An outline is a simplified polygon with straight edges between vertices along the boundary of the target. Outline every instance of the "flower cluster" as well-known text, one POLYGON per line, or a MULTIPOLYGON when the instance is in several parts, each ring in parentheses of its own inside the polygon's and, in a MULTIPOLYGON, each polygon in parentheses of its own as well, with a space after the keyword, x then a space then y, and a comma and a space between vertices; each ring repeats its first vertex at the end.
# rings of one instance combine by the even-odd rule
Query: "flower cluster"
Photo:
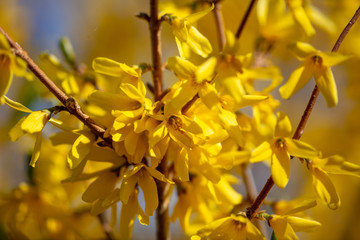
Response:
MULTIPOLYGON (((0 102, 26 114, 9 132, 11 140, 15 141, 27 134, 36 138, 30 162, 30 167, 35 167, 44 150, 42 137, 48 122, 53 126, 47 145, 54 147, 63 147, 62 161, 67 162, 69 174, 62 175, 64 184, 74 184, 80 182, 86 185, 80 192, 82 201, 88 203, 90 214, 101 216, 107 209, 112 208, 112 225, 117 221, 117 206, 122 203, 119 218, 121 239, 131 239, 135 218, 143 225, 149 225, 150 218, 161 205, 166 205, 173 196, 176 202, 170 218, 174 221, 179 220, 182 230, 193 239, 266 239, 256 223, 246 215, 244 206, 251 200, 251 196, 242 196, 234 185, 240 182, 236 175, 253 163, 262 162, 269 165, 271 177, 278 188, 285 188, 291 177, 290 170, 295 158, 300 159, 312 176, 315 195, 332 209, 339 207, 340 198, 328 174, 338 174, 359 176, 360 166, 346 161, 339 155, 324 157, 320 150, 306 142, 291 137, 294 132, 288 116, 279 109, 280 101, 276 100, 273 93, 280 85, 283 79, 280 69, 267 59, 264 63, 262 59, 270 49, 258 49, 253 53, 239 54, 239 41, 232 31, 228 30, 224 33, 226 42, 221 51, 215 52, 209 40, 196 27, 196 22, 215 10, 213 4, 197 3, 192 7, 201 9, 185 17, 164 2, 161 21, 170 24, 180 56, 170 56, 164 64, 178 81, 162 92, 161 96, 150 97, 154 92, 151 84, 144 84, 143 76, 154 69, 145 64, 132 66, 104 57, 95 58, 92 63, 92 70, 79 69, 68 41, 63 49, 65 57, 73 69, 66 69, 54 55, 44 54, 40 57, 54 82, 68 95, 77 100, 78 107, 89 116, 81 123, 75 118, 71 109, 58 106, 37 111, 33 111, 6 96, 13 74, 26 76, 25 65, 13 55, 5 36, 0 35, 0 102), (87 120, 105 130, 101 136, 82 123, 87 120), (165 196, 167 202, 158 202, 165 196)), ((321 52, 307 43, 298 41, 289 47, 302 63, 279 89, 282 98, 287 99, 303 88, 313 77, 328 106, 333 107, 338 104, 337 89, 331 67, 350 58, 339 54, 321 52)), ((301 0, 275 1, 259 1, 257 12, 263 43, 269 46, 286 37, 287 28, 299 26, 308 37, 315 34, 314 24, 322 24, 327 21, 319 11, 310 5, 304 5, 301 0), (275 5, 279 16, 271 14, 275 5), (268 32, 276 28, 281 32, 268 32)), ((13 223, 18 235, 22 231, 10 215, 38 214, 40 224, 53 224, 56 228, 68 221, 73 221, 70 211, 60 215, 61 207, 49 210, 54 205, 36 185, 29 187, 22 184, 10 198, 0 201, 0 209, 7 211, 5 220, 13 223), (32 206, 43 209, 38 213, 31 213, 32 206), (28 209, 21 209, 22 200, 28 209)), ((310 230, 322 225, 308 217, 303 211, 315 205, 305 202, 287 211, 279 211, 279 203, 272 203, 273 213, 257 212, 255 218, 268 223, 277 239, 298 239, 294 232, 310 230)), ((46 237, 52 237, 50 227, 46 237)))

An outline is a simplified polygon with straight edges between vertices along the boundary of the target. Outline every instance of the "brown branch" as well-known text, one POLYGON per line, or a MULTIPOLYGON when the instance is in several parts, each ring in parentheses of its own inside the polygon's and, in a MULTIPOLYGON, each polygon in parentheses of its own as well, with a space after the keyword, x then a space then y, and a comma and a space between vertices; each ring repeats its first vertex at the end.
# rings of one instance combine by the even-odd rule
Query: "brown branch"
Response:
POLYGON ((155 101, 159 100, 159 98, 162 92, 162 69, 161 58, 162 54, 161 49, 160 30, 161 22, 158 17, 158 0, 150 0, 150 19, 149 23, 151 42, 152 59, 153 67, 152 76, 153 74, 154 89, 154 93, 155 101))
MULTIPOLYGON (((301 137, 305 127, 313 108, 319 94, 318 86, 315 85, 314 89, 300 121, 296 130, 292 138, 299 140, 301 137)), ((270 176, 267 181, 263 188, 252 205, 248 208, 246 213, 247 217, 251 220, 255 215, 270 191, 274 185, 274 182, 271 176, 270 176)), ((331 52, 336 52, 339 48, 344 39, 360 15, 360 7, 359 7, 352 18, 342 32, 336 42, 331 52)))
POLYGON ((219 2, 215 2, 214 5, 214 10, 213 10, 215 18, 216 24, 217 33, 218 37, 219 49, 220 53, 223 50, 225 43, 226 40, 225 35, 224 23, 223 16, 220 3, 219 2))
POLYGON ((66 106, 70 113, 76 117, 88 127, 93 133, 102 138, 109 143, 111 143, 111 139, 103 137, 105 129, 97 124, 87 115, 80 109, 79 105, 74 98, 68 96, 59 88, 53 82, 37 65, 28 55, 26 51, 22 49, 20 45, 12 40, 4 30, 0 26, 0 31, 6 38, 10 45, 14 49, 14 53, 21 58, 26 62, 28 67, 34 74, 50 91, 64 106, 66 106))
POLYGON ((239 39, 244 28, 251 12, 256 1, 257 0, 251 0, 251 1, 247 9, 243 18, 235 35, 236 38, 239 39))
MULTIPOLYGON (((241 167, 241 173, 244 184, 247 194, 247 198, 249 199, 250 203, 253 203, 255 200, 258 194, 255 182, 254 176, 251 170, 251 166, 247 164, 243 164, 241 167)), ((264 221, 258 219, 257 222, 258 227, 261 232, 262 232, 264 236, 267 236, 267 229, 264 221)))
MULTIPOLYGON (((169 211, 169 198, 168 194, 169 184, 156 179, 157 185, 158 196, 159 204, 157 210, 156 218, 157 226, 157 239, 160 240, 170 240, 170 231, 169 226, 170 228, 169 211)), ((164 174, 165 176, 169 175, 167 173, 167 162, 165 157, 161 162, 157 168, 157 170, 164 174)))
POLYGON ((337 52, 340 46, 348 33, 353 25, 357 20, 360 15, 360 7, 359 7, 352 18, 342 32, 336 42, 332 50, 332 52, 337 52))
POLYGON ((113 231, 113 230, 109 224, 106 220, 105 214, 103 213, 102 213, 98 215, 97 216, 103 230, 107 240, 114 240, 115 238, 113 231))
MULTIPOLYGON (((152 60, 153 68, 152 70, 154 95, 155 101, 161 100, 163 84, 162 79, 162 70, 163 72, 161 61, 162 52, 161 51, 160 26, 163 19, 159 19, 158 14, 158 0, 150 0, 150 14, 149 25, 151 41, 152 60)), ((166 240, 170 239, 170 235, 169 224, 170 224, 169 217, 168 199, 167 192, 168 184, 157 180, 157 185, 159 205, 158 205, 156 218, 157 220, 157 240, 166 240)), ((167 161, 165 157, 161 162, 157 168, 157 170, 164 174, 166 177, 167 173, 167 161)))

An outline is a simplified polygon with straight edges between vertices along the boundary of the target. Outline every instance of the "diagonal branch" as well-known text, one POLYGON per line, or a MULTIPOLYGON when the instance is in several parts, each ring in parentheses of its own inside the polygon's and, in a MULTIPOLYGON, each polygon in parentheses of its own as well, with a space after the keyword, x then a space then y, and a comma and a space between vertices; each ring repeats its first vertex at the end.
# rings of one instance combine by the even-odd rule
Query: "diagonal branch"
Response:
POLYGON ((34 74, 51 92, 68 110, 70 113, 76 117, 96 135, 104 139, 107 143, 111 144, 112 140, 109 138, 104 138, 105 129, 100 126, 96 123, 86 114, 82 111, 79 105, 76 100, 72 97, 67 96, 61 89, 57 87, 54 83, 37 65, 29 56, 26 51, 22 49, 20 45, 12 40, 4 30, 0 26, 0 31, 6 38, 10 45, 14 49, 14 53, 21 58, 26 62, 28 67, 34 74))
POLYGON ((256 1, 257 0, 251 0, 250 4, 249 5, 241 22, 239 26, 235 35, 236 38, 239 39, 242 32, 248 19, 256 1))
MULTIPOLYGON (((313 108, 319 94, 318 87, 315 85, 314 89, 307 105, 304 111, 303 115, 293 136, 293 139, 299 140, 301 137, 308 120, 313 108)), ((274 185, 274 182, 271 176, 270 176, 267 181, 263 188, 257 197, 254 202, 247 210, 246 214, 249 219, 253 218, 267 196, 270 191, 274 185)), ((341 44, 348 33, 360 15, 360 7, 359 7, 352 18, 342 32, 336 42, 331 52, 337 52, 341 44)))

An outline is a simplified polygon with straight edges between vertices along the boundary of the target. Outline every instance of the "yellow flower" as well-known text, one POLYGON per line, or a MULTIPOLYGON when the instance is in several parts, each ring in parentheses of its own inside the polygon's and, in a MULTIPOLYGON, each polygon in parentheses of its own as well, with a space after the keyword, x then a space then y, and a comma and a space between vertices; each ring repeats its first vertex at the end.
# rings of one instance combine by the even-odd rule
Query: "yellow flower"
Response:
POLYGON ((278 78, 280 72, 273 67, 272 70, 269 68, 245 69, 244 65, 250 66, 251 58, 251 54, 244 56, 239 56, 235 55, 238 47, 238 41, 230 31, 226 31, 226 43, 224 47, 224 50, 217 60, 216 73, 214 81, 217 90, 224 95, 229 94, 234 100, 235 104, 234 109, 236 110, 259 102, 267 99, 267 96, 257 95, 249 95, 254 91, 252 83, 254 79, 274 79, 273 83, 262 91, 265 93, 273 88, 273 86, 280 84, 282 77, 278 78))
POLYGON ((332 107, 336 106, 338 102, 337 89, 335 81, 330 67, 348 59, 348 57, 335 53, 325 53, 317 50, 309 44, 301 42, 298 42, 291 47, 297 58, 303 62, 290 76, 287 82, 279 89, 281 96, 285 99, 289 98, 307 84, 313 76, 319 89, 326 101, 328 107, 332 107))
POLYGON ((203 57, 207 57, 212 51, 212 47, 210 43, 207 38, 200 33, 192 24, 193 24, 210 12, 211 12, 214 7, 213 4, 211 7, 200 12, 195 13, 184 18, 179 18, 175 16, 169 16, 169 22, 172 28, 178 48, 181 57, 187 57, 185 53, 184 48, 189 48, 195 53, 203 57))
POLYGON ((294 30, 294 21, 292 17, 286 10, 286 6, 285 1, 281 0, 259 0, 257 6, 257 16, 260 26, 260 31, 262 36, 269 41, 280 41, 284 39, 290 35, 294 30))
POLYGON ((46 67, 48 76, 58 85, 60 85, 66 94, 74 96, 79 93, 80 93, 80 89, 79 84, 73 73, 65 68, 60 62, 58 58, 54 55, 46 53, 41 53, 40 58, 42 62, 45 66, 46 67))
MULTIPOLYGON (((32 112, 28 115, 19 120, 17 124, 9 131, 10 140, 15 141, 21 137, 26 134, 35 134, 36 138, 35 145, 33 151, 32 157, 30 161, 30 166, 34 167, 36 162, 40 156, 40 152, 42 137, 42 131, 46 124, 49 120, 50 116, 50 112, 47 110, 43 110, 37 111, 32 112)), ((8 102, 8 100, 5 101, 8 102)))
POLYGON ((187 149, 191 149, 195 146, 196 134, 200 134, 202 131, 201 127, 194 121, 184 115, 170 115, 156 114, 151 117, 160 121, 155 127, 149 130, 149 143, 149 153, 151 157, 155 157, 156 159, 161 160, 165 154, 167 150, 169 143, 170 139, 180 146, 187 149))
POLYGON ((171 99, 166 103, 165 108, 165 114, 178 113, 186 103, 187 103, 198 93, 200 97, 206 104, 210 101, 209 97, 216 98, 216 92, 214 93, 210 91, 211 85, 210 83, 214 74, 215 69, 217 61, 214 57, 208 59, 199 66, 196 66, 189 61, 182 58, 176 57, 170 57, 168 60, 168 68, 172 70, 178 77, 181 81, 173 86, 173 90, 167 97, 171 96, 171 99), (215 94, 214 96, 209 94, 215 94))
POLYGON ((26 63, 20 58, 15 56, 12 51, 10 45, 4 35, 0 33, 0 103, 1 105, 4 101, 3 97, 7 92, 12 82, 13 74, 18 76, 25 77, 28 79, 32 79, 30 74, 26 72, 26 63))
POLYGON ((126 204, 124 203, 122 204, 120 218, 120 231, 121 239, 128 240, 132 238, 132 231, 136 215, 137 217, 138 215, 139 222, 143 225, 148 225, 149 223, 149 216, 145 214, 143 210, 141 208, 138 202, 138 191, 136 188, 133 193, 130 195, 128 200, 126 204))
POLYGON ((307 36, 311 36, 315 34, 315 30, 312 25, 308 16, 304 9, 303 4, 304 1, 302 0, 286 0, 287 6, 288 6, 291 13, 297 23, 302 27, 305 32, 307 36))
POLYGON ((291 133, 292 129, 290 121, 288 117, 282 112, 277 112, 277 122, 274 134, 274 138, 266 141, 259 145, 252 153, 252 158, 249 160, 252 162, 257 162, 262 161, 266 159, 271 159, 271 174, 275 184, 280 188, 284 188, 287 184, 290 176, 290 156, 302 158, 310 158, 319 156, 319 152, 314 149, 313 147, 306 143, 298 140, 293 139, 289 137, 291 133))
POLYGON ((241 216, 230 215, 232 216, 222 218, 215 221, 209 224, 200 230, 198 231, 196 235, 191 237, 191 240, 201 240, 205 239, 210 240, 224 239, 233 240, 244 240, 248 239, 255 240, 259 239, 260 240, 264 240, 265 238, 257 228, 245 217, 240 215, 241 216))
POLYGON ((313 178, 313 186, 314 190, 317 195, 323 202, 327 204, 330 209, 337 209, 341 203, 340 198, 336 190, 334 185, 329 177, 328 173, 332 174, 349 175, 360 177, 360 167, 359 165, 344 161, 342 157, 336 155, 326 158, 314 158, 308 161, 307 165, 312 174, 313 178))
POLYGON ((120 188, 120 199, 124 204, 128 204, 130 197, 136 189, 136 185, 139 185, 143 192, 145 201, 145 212, 147 216, 152 216, 154 211, 158 206, 158 197, 156 184, 154 178, 155 178, 161 181, 173 184, 173 182, 169 180, 161 173, 153 168, 147 166, 143 164, 135 165, 132 169, 128 169, 124 174, 124 178, 120 188))
POLYGON ((190 216, 196 215, 199 217, 196 222, 210 223, 216 214, 214 214, 214 209, 210 208, 215 204, 225 212, 230 211, 233 205, 241 203, 242 196, 233 189, 230 183, 235 183, 236 179, 229 175, 224 175, 218 183, 214 183, 199 175, 195 175, 189 182, 183 182, 177 185, 178 198, 171 217, 172 222, 178 219, 181 227, 186 234, 194 234, 198 229, 198 224, 193 224, 196 220, 192 220, 190 216))
POLYGON ((292 239, 296 240, 298 239, 295 233, 296 232, 313 230, 313 229, 322 226, 319 222, 312 220, 297 217, 293 216, 286 216, 272 215, 269 220, 269 224, 272 228, 273 229, 277 239, 280 240, 288 240, 292 239))

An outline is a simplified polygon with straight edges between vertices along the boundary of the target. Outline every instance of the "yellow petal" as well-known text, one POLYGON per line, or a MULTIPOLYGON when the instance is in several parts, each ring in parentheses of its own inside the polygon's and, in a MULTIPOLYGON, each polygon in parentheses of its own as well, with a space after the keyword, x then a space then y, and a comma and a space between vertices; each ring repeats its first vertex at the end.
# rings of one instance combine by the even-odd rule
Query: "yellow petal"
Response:
POLYGON ((295 233, 290 224, 287 223, 286 219, 280 216, 276 216, 275 214, 269 221, 269 223, 272 228, 273 229, 277 239, 282 240, 296 240, 298 239, 295 233))
POLYGON ((360 177, 360 165, 348 162, 344 160, 341 156, 335 155, 327 158, 326 165, 322 168, 327 172, 333 174, 339 174, 350 175, 360 177))
POLYGON ((290 76, 288 80, 283 86, 279 88, 279 92, 280 92, 282 98, 287 99, 291 97, 294 94, 301 89, 311 80, 313 73, 311 69, 302 64, 302 65, 295 70, 294 71, 290 76))
POLYGON ((272 153, 271 164, 271 175, 273 179, 275 184, 280 188, 284 188, 287 184, 290 176, 290 158, 286 151, 282 150, 275 150, 273 154, 272 153))
POLYGON ((144 96, 136 87, 131 84, 127 83, 123 83, 120 85, 120 89, 130 98, 140 102, 141 103, 143 102, 144 98, 144 96))
POLYGON ((191 24, 196 22, 200 19, 205 16, 209 13, 214 9, 214 4, 213 5, 212 3, 210 7, 203 10, 199 12, 194 13, 190 15, 185 18, 187 21, 188 22, 191 24))
POLYGON ((120 199, 120 190, 119 188, 115 188, 105 199, 99 199, 94 202, 92 206, 91 213, 91 215, 95 216, 102 213, 103 212, 108 208, 113 205, 116 205, 116 201, 117 203, 120 199))
POLYGON ((20 103, 12 100, 5 96, 3 96, 4 102, 6 104, 10 107, 16 110, 24 112, 30 113, 33 111, 29 109, 20 103))
POLYGON ((124 145, 126 150, 129 155, 134 155, 136 150, 137 150, 137 145, 139 138, 140 135, 133 132, 130 132, 125 138, 124 145))
POLYGON ((70 152, 69 153, 67 158, 70 168, 76 168, 87 156, 91 149, 92 141, 96 140, 95 139, 95 136, 91 136, 90 134, 86 135, 80 135, 75 141, 70 152))
POLYGON ((316 200, 314 200, 308 199, 303 201, 298 205, 297 205, 289 211, 286 212, 286 215, 296 214, 297 213, 302 212, 308 209, 315 207, 317 204, 316 200))
POLYGON ((318 157, 320 154, 315 148, 308 144, 302 141, 297 140, 289 138, 285 138, 285 143, 287 150, 289 153, 291 155, 295 157, 313 159, 311 158, 318 157))
POLYGON ((139 206, 138 201, 137 191, 130 196, 130 199, 127 204, 123 204, 121 208, 120 219, 120 234, 123 240, 130 240, 132 237, 132 232, 135 219, 136 216, 138 211, 139 206))
POLYGON ((136 174, 129 177, 123 179, 120 189, 120 200, 121 200, 123 204, 128 204, 129 199, 130 197, 133 193, 135 189, 135 187, 138 181, 138 177, 140 177, 136 174))
POLYGON ((168 63, 167 66, 170 70, 174 71, 176 75, 183 79, 187 79, 189 80, 195 77, 196 67, 196 66, 189 61, 179 57, 171 57, 168 59, 168 63))
POLYGON ((253 224, 249 221, 247 221, 246 226, 246 234, 248 239, 251 240, 264 240, 266 239, 258 228, 253 224))
POLYGON ((337 209, 340 205, 340 199, 334 186, 327 174, 321 169, 316 167, 312 170, 313 178, 313 186, 315 191, 319 198, 327 204, 330 209, 337 209))
POLYGON ((46 110, 42 111, 38 111, 30 113, 21 124, 21 128, 24 132, 31 133, 36 133, 42 131, 42 130, 47 122, 50 114, 50 112, 46 110))
POLYGON ((272 154, 272 149, 270 143, 267 141, 266 141, 261 144, 253 151, 252 150, 250 161, 251 162, 253 163, 263 161, 269 159, 271 159, 270 158, 272 154))
POLYGON ((302 61, 306 59, 308 56, 318 52, 313 46, 308 43, 302 42, 296 42, 296 43, 289 45, 289 47, 294 54, 295 54, 298 59, 302 61))
POLYGON ((292 126, 291 125, 290 120, 286 114, 284 112, 280 111, 278 112, 277 113, 277 123, 275 129, 275 137, 285 137, 290 135, 292 130, 292 126))
POLYGON ((117 177, 116 173, 112 172, 106 172, 102 174, 95 180, 95 181, 91 183, 84 193, 83 192, 82 199, 86 202, 92 202, 100 198, 105 199, 114 189, 115 185, 117 181, 117 177))
POLYGON ((305 32, 307 36, 311 36, 315 34, 315 31, 303 7, 303 0, 290 0, 292 1, 287 1, 287 2, 296 22, 302 27, 305 32))
POLYGON ((208 39, 198 31, 195 27, 191 26, 188 30, 188 35, 189 33, 188 39, 186 43, 188 44, 192 51, 193 51, 197 54, 205 58, 206 57, 212 52, 212 47, 208 39))
POLYGON ((227 182, 223 176, 217 184, 214 183, 209 181, 208 184, 209 185, 213 185, 216 198, 219 202, 219 203, 238 204, 241 202, 242 198, 241 194, 240 194, 230 185, 228 181, 227 182))
POLYGON ((42 134, 40 131, 38 134, 37 132, 35 145, 34 147, 31 160, 30 159, 30 164, 28 164, 32 167, 35 167, 35 163, 36 163, 40 156, 41 145, 42 139, 42 134))
POLYGON ((174 182, 166 178, 162 173, 151 167, 148 167, 144 165, 145 169, 149 172, 151 176, 161 181, 166 182, 172 184, 174 184, 174 182))
POLYGON ((164 114, 167 115, 178 114, 185 105, 197 94, 199 90, 199 86, 192 83, 193 82, 189 80, 181 83, 181 85, 176 89, 172 99, 168 102, 166 104, 164 110, 164 114))
POLYGON ((336 33, 337 29, 337 27, 334 23, 331 18, 324 14, 318 9, 311 4, 308 4, 310 5, 306 7, 306 11, 308 15, 312 22, 320 28, 326 31, 330 34, 332 35, 336 33))
POLYGON ((142 170, 142 171, 138 180, 138 183, 143 192, 144 196, 145 206, 145 211, 146 215, 151 216, 153 215, 153 213, 158 206, 158 197, 156 184, 152 176, 146 171, 142 170))
POLYGON ((199 92, 199 96, 206 106, 210 109, 212 109, 217 106, 220 102, 219 103, 219 98, 217 94, 217 92, 214 86, 208 83, 204 83, 199 92))
POLYGON ((96 72, 111 76, 118 77, 123 76, 127 74, 134 77, 139 77, 139 75, 134 69, 130 67, 125 64, 119 63, 110 59, 102 57, 100 57, 93 60, 92 66, 95 71, 96 72))
POLYGON ((186 42, 188 38, 187 23, 187 22, 182 19, 176 18, 172 18, 171 20, 171 24, 173 31, 173 33, 177 41, 182 42, 186 42))
POLYGON ((205 80, 211 80, 211 78, 214 74, 216 65, 217 65, 217 61, 216 57, 212 57, 208 59, 200 65, 198 67, 195 74, 196 78, 195 78, 197 83, 201 83, 205 80))
POLYGON ((336 84, 331 70, 329 67, 325 67, 320 70, 321 71, 316 71, 315 74, 314 78, 317 85, 326 102, 328 107, 333 107, 337 105, 338 101, 338 97, 336 84))
POLYGON ((128 97, 125 93, 121 92, 117 93, 118 94, 100 91, 95 91, 88 96, 88 101, 96 104, 103 108, 110 110, 132 110, 138 108, 139 104, 139 102, 128 97))
POLYGON ((295 232, 308 231, 310 231, 321 226, 322 225, 318 222, 313 220, 307 219, 302 218, 293 216, 287 216, 286 220, 291 226, 295 232))
POLYGON ((0 54, 0 96, 2 96, 6 94, 10 86, 12 81, 13 73, 11 66, 11 62, 10 58, 6 55, 4 54, 0 54))
POLYGON ((15 124, 15 126, 11 128, 9 132, 9 136, 11 140, 12 141, 16 141, 21 137, 24 135, 25 135, 25 133, 22 129, 21 126, 24 121, 26 117, 26 116, 22 118, 15 124))
POLYGON ((149 133, 149 145, 150 149, 152 147, 166 137, 168 133, 168 130, 166 126, 166 122, 164 121, 163 121, 154 129, 149 133))
POLYGON ((249 151, 231 151, 229 152, 221 153, 215 158, 216 160, 212 165, 225 168, 225 169, 229 170, 234 166, 245 163, 249 162, 250 158, 250 154, 251 155, 249 151))
POLYGON ((329 52, 321 52, 316 55, 318 55, 322 58, 323 62, 322 61, 323 66, 330 67, 331 67, 349 59, 352 56, 347 55, 343 55, 339 53, 329 52))

